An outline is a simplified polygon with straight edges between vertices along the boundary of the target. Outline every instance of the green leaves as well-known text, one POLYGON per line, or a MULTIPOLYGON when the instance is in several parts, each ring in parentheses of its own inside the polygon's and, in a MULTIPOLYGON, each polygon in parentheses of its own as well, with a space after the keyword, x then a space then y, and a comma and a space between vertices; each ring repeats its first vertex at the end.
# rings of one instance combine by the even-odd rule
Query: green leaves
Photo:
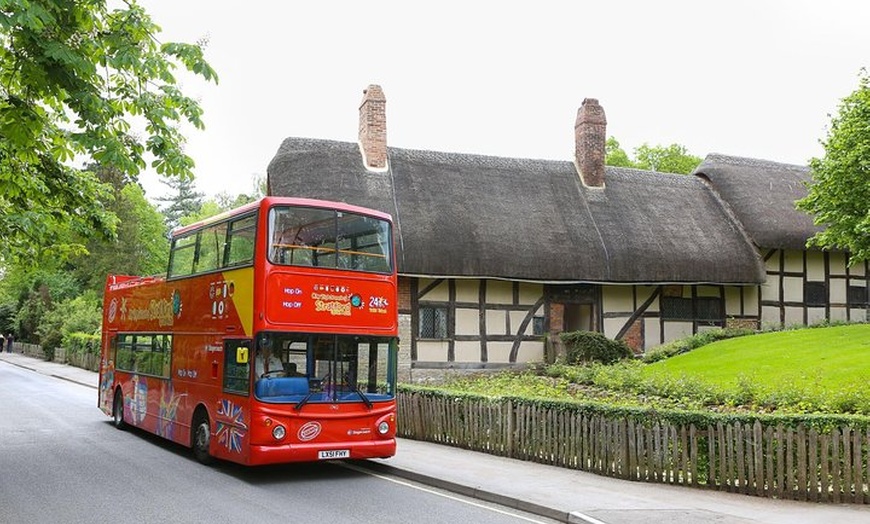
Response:
POLYGON ((842 101, 838 115, 833 118, 827 138, 823 143, 826 157, 819 159, 815 158, 810 161, 813 179, 807 197, 797 202, 797 207, 814 215, 814 222, 827 228, 809 240, 808 244, 824 248, 847 250, 853 261, 870 259, 870 77, 864 69, 859 78, 859 88, 842 101))
POLYGON ((607 138, 605 153, 606 155, 605 162, 607 166, 626 167, 666 173, 683 174, 689 174, 701 163, 702 158, 689 154, 686 147, 678 144, 650 146, 646 143, 634 149, 635 160, 631 160, 614 137, 607 138))
POLYGON ((9 246, 9 257, 31 259, 50 247, 55 253, 81 250, 60 240, 63 231, 85 231, 113 235, 114 219, 101 205, 99 196, 107 190, 93 176, 82 173, 72 166, 73 161, 92 160, 135 177, 149 162, 163 176, 192 178, 194 161, 184 153, 184 138, 178 127, 187 122, 200 130, 203 126, 201 106, 178 90, 174 73, 178 66, 217 83, 217 75, 206 61, 200 44, 162 43, 157 39, 160 29, 134 0, 125 0, 118 9, 109 9, 105 0, 70 2, 63 0, 0 0, 0 191, 0 233, 9 246))

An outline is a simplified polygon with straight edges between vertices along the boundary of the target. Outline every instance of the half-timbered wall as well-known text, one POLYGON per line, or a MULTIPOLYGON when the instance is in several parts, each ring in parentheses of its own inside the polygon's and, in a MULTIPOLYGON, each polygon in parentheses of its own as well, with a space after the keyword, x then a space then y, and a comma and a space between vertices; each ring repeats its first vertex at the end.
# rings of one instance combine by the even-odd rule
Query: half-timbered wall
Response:
POLYGON ((638 352, 712 328, 731 326, 758 328, 758 289, 753 286, 675 285, 653 286, 606 286, 602 287, 603 332, 608 338, 621 339, 638 352))
POLYGON ((815 251, 793 251, 771 250, 766 255, 767 281, 760 286, 690 285, 552 285, 484 279, 441 279, 400 277, 400 378, 413 380, 426 375, 425 371, 498 369, 547 360, 561 349, 558 334, 563 331, 582 329, 603 332, 608 338, 625 340, 638 354, 659 345, 717 327, 763 328, 813 324, 824 321, 870 321, 870 269, 867 262, 848 266, 844 254, 815 251))
POLYGON ((811 325, 824 322, 865 321, 870 320, 870 306, 868 302, 868 289, 870 285, 870 271, 866 261, 849 265, 847 255, 841 252, 832 252, 813 250, 804 251, 772 249, 764 253, 767 281, 762 285, 759 299, 762 327, 787 327, 797 325, 811 325))
POLYGON ((411 326, 411 367, 415 369, 479 369, 508 367, 543 360, 543 286, 539 284, 482 279, 441 279, 411 278, 410 283, 412 313, 411 326))

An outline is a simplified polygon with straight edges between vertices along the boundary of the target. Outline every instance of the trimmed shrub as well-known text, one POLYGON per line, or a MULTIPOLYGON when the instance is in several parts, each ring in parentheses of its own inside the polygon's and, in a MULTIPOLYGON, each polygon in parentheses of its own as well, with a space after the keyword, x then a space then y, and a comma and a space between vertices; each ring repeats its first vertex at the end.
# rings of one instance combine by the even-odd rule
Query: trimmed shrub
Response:
POLYGON ((564 332, 559 335, 566 347, 568 364, 576 364, 594 362, 609 364, 619 360, 633 357, 633 352, 624 342, 610 339, 600 333, 585 331, 576 331, 572 332, 564 332))

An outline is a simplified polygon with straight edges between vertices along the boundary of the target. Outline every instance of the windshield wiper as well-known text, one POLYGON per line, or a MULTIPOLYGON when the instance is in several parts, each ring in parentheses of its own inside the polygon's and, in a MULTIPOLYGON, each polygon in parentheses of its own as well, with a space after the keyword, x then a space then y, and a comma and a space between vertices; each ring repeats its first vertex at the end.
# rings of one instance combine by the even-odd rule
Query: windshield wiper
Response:
POLYGON ((308 394, 295 405, 294 409, 298 411, 307 403, 313 394, 312 390, 308 394))
POLYGON ((362 401, 365 403, 366 407, 370 410, 374 407, 371 401, 362 391, 357 384, 351 384, 350 379, 349 381, 346 376, 344 379, 344 383, 361 397, 362 401))

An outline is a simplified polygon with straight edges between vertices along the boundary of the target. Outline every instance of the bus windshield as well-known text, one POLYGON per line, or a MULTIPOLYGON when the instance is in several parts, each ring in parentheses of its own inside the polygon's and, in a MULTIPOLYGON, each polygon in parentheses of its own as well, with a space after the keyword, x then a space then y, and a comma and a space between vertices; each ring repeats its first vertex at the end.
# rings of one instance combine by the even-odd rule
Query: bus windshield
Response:
POLYGON ((392 273, 392 263, 390 225, 388 221, 368 216, 338 210, 304 207, 276 206, 269 211, 269 260, 274 264, 283 265, 323 267, 381 273, 392 273))
POLYGON ((361 402, 370 406, 374 402, 394 399, 395 393, 395 339, 388 337, 267 332, 258 335, 254 361, 255 396, 262 401, 276 403, 294 403, 300 408, 306 403, 329 402, 361 402))

